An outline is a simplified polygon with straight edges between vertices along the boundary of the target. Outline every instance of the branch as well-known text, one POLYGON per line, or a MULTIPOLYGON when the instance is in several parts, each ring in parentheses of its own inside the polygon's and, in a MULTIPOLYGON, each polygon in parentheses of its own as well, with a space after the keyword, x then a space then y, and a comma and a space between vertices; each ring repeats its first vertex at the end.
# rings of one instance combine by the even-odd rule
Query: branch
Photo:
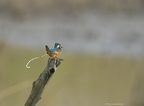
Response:
POLYGON ((45 86, 49 80, 56 70, 56 68, 61 64, 60 60, 61 61, 64 59, 55 58, 57 59, 51 58, 49 58, 48 61, 47 65, 43 72, 42 72, 37 80, 33 82, 33 86, 30 94, 29 97, 26 102, 24 106, 35 106, 37 102, 41 99, 41 94, 45 87, 45 86))

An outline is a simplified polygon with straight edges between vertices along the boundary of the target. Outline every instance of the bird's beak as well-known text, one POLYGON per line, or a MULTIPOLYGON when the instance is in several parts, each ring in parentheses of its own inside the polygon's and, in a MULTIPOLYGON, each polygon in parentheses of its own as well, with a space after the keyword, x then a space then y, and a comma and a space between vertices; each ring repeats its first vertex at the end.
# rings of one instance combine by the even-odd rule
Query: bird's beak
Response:
POLYGON ((63 48, 61 45, 60 48, 63 48))

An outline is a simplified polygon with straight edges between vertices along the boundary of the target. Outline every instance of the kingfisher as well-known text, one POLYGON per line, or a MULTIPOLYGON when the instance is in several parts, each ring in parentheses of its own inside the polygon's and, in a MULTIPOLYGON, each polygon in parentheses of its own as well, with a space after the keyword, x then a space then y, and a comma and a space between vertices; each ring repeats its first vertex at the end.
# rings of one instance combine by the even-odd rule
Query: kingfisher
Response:
POLYGON ((60 43, 55 43, 54 47, 53 48, 49 48, 47 45, 45 46, 47 54, 51 57, 54 58, 56 58, 57 55, 61 54, 62 50, 63 47, 62 47, 60 43))

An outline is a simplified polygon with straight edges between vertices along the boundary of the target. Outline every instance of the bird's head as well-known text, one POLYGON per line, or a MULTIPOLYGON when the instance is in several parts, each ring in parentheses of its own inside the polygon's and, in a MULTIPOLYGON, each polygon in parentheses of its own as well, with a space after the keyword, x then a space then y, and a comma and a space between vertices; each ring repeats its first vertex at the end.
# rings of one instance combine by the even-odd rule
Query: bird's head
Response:
POLYGON ((54 48, 57 48, 62 49, 63 48, 60 43, 55 43, 54 48))

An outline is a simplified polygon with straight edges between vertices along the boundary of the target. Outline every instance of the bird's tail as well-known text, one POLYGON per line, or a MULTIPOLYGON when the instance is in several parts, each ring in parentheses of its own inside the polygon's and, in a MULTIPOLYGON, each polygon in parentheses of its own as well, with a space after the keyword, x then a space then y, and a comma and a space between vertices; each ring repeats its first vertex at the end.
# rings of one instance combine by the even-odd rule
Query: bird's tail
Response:
POLYGON ((47 45, 45 46, 47 53, 48 55, 50 52, 50 50, 48 46, 47 45))

